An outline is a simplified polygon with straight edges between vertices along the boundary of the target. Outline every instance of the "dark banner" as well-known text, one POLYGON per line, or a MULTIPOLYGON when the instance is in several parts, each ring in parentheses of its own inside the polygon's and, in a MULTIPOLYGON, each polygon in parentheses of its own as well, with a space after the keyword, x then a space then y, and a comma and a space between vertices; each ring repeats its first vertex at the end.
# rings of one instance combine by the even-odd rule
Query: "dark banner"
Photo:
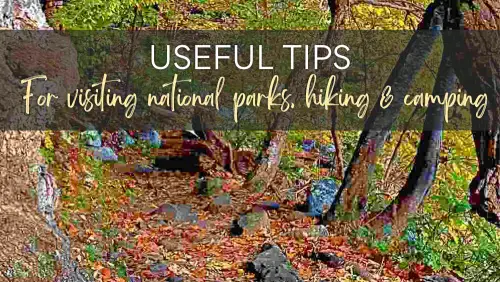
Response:
POLYGON ((183 129, 193 126, 193 121, 207 129, 222 130, 311 129, 359 130, 366 128, 374 130, 406 129, 445 130, 491 130, 498 124, 498 54, 497 31, 417 31, 136 31, 72 31, 67 33, 51 31, 0 31, 0 129, 25 130, 51 129, 58 130, 94 128, 103 130, 156 128, 160 130, 183 129))

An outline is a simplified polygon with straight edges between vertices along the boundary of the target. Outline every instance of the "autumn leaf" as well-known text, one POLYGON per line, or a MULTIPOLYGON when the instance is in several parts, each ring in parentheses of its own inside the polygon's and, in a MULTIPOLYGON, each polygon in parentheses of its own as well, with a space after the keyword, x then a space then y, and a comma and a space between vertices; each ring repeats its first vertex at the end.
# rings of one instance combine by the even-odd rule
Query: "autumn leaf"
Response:
POLYGON ((101 271, 101 273, 103 280, 109 280, 111 277, 111 272, 109 268, 103 268, 101 271))

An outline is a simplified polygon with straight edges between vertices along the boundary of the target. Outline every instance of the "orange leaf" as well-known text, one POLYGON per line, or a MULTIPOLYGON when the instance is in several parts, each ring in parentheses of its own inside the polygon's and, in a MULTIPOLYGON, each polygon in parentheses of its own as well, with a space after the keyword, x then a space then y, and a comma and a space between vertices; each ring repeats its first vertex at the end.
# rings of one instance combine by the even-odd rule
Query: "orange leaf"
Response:
POLYGON ((206 276, 206 270, 204 268, 200 268, 198 269, 193 273, 196 278, 205 278, 206 276))
POLYGON ((370 256, 372 253, 371 249, 367 246, 364 244, 362 244, 359 248, 360 253, 370 256))
POLYGON ((101 271, 101 272, 103 279, 110 279, 111 277, 111 272, 109 268, 103 268, 101 271))
POLYGON ((347 238, 344 236, 334 236, 336 237, 331 237, 330 240, 331 244, 336 245, 334 246, 339 246, 345 244, 343 243, 347 242, 347 238))
POLYGON ((78 233, 79 232, 77 228, 72 224, 69 225, 69 231, 68 229, 70 237, 75 237, 78 233))

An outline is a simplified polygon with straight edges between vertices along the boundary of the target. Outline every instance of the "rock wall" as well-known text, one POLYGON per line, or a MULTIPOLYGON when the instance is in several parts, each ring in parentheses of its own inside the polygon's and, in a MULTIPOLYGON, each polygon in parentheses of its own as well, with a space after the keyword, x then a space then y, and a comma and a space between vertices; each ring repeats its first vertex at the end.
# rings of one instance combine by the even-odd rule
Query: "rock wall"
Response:
MULTIPOLYGON (((30 166, 43 163, 43 159, 39 153, 39 149, 44 136, 43 131, 0 131, 0 225, 0 280, 11 277, 13 264, 18 263, 30 270, 30 277, 15 281, 47 281, 36 276, 39 269, 38 254, 51 253, 60 248, 61 243, 55 237, 42 216, 37 212, 36 189, 38 178, 36 171, 30 171, 30 166), (37 247, 30 246, 30 242, 37 241, 37 247)), ((0 37, 0 92, 3 96, 0 105, 0 119, 7 119, 13 123, 23 122, 22 115, 24 107, 18 97, 14 97, 14 93, 22 94, 25 86, 20 84, 21 79, 42 73, 48 75, 51 79, 45 83, 36 84, 40 87, 64 92, 68 89, 75 88, 78 82, 78 72, 76 64, 76 51, 69 41, 56 34, 31 32, 33 33, 2 33, 0 37)), ((0 1, 0 28, 5 29, 47 29, 47 24, 39 2, 31 0, 8 1, 0 1)))

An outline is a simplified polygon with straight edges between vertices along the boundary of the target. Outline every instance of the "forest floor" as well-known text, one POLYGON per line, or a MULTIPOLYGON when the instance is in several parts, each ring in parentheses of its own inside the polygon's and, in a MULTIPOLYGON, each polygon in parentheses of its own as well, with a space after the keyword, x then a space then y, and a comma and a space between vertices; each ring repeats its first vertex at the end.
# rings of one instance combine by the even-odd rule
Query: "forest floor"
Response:
MULTIPOLYGON (((150 163, 151 155, 142 148, 127 149, 119 153, 122 161, 119 165, 94 161, 92 153, 74 142, 56 142, 51 146, 47 141, 42 151, 50 165, 49 170, 55 177, 62 194, 57 212, 58 225, 71 237, 72 257, 98 281, 136 282, 141 281, 165 281, 167 277, 179 276, 186 281, 251 281, 255 276, 246 270, 246 264, 256 256, 265 242, 276 243, 285 253, 291 264, 305 281, 419 281, 423 276, 432 274, 430 268, 416 261, 401 269, 391 256, 391 252, 382 253, 353 235, 359 226, 356 221, 338 222, 326 227, 330 235, 321 237, 313 231, 317 223, 311 218, 295 210, 295 204, 305 201, 304 191, 299 192, 297 197, 289 199, 282 190, 248 188, 243 186, 245 179, 213 165, 208 179, 222 179, 221 183, 212 195, 199 195, 196 191, 198 175, 172 172, 126 173, 124 167, 150 163), (279 209, 266 212, 258 228, 244 231, 242 235, 232 236, 230 230, 233 221, 263 201, 274 201, 280 205, 279 209), (151 213, 166 205, 188 205, 197 217, 196 222, 179 222, 168 212, 151 213), (346 260, 343 265, 328 266, 322 262, 309 258, 313 251, 329 252, 346 260)), ((273 4, 273 8, 260 7, 253 1, 197 1, 168 1, 162 8, 163 15, 159 24, 162 29, 227 29, 326 29, 329 21, 325 1, 304 1, 289 13, 273 4)), ((469 171, 476 158, 469 135, 453 135, 448 140, 447 148, 458 148, 458 155, 467 157, 443 161, 436 181, 455 185, 458 179, 448 180, 457 174, 467 180, 472 178, 469 171)), ((381 166, 385 185, 378 187, 391 198, 404 183, 413 159, 419 134, 403 139, 397 157, 398 165, 394 165, 387 178, 383 174, 385 167, 381 166)), ((374 29, 371 24, 384 29, 401 29, 405 24, 406 14, 385 9, 376 13, 371 9, 353 11, 355 15, 370 15, 378 19, 368 21, 366 29, 374 29)), ((13 263, 13 276, 26 277, 29 266, 13 263)), ((451 242, 459 231, 447 236, 443 234, 435 236, 451 242)), ((467 189, 454 188, 453 192, 460 200, 467 189)), ((397 138, 388 147, 385 157, 390 157, 397 138)), ((350 147, 345 145, 345 152, 352 151, 357 139, 356 135, 350 147)), ((463 225, 450 225, 450 230, 459 230, 463 225)), ((452 155, 443 149, 443 159, 452 155)), ((44 238, 32 238, 31 244, 44 238)), ((391 246, 395 248, 405 248, 408 246, 391 246)), ((439 229, 433 227, 432 233, 439 229)))
POLYGON ((330 235, 321 237, 315 231, 315 220, 295 210, 295 205, 305 198, 305 191, 298 191, 298 197, 293 199, 284 196, 285 191, 245 188, 243 177, 226 172, 207 158, 203 159, 210 167, 207 179, 222 180, 211 195, 200 195, 196 192, 198 174, 167 172, 130 173, 130 168, 137 164, 149 164, 151 156, 144 153, 143 149, 129 148, 120 153, 121 164, 104 163, 93 159, 89 150, 63 143, 56 145, 54 159, 50 168, 63 192, 58 224, 71 236, 73 256, 100 281, 165 281, 166 277, 179 276, 188 281, 251 281, 254 276, 246 270, 246 264, 256 256, 264 243, 276 243, 285 253, 291 264, 305 281, 401 281, 416 280, 431 273, 427 267, 417 264, 406 270, 401 270, 390 258, 352 237, 352 230, 356 228, 356 222, 339 222, 327 227, 330 235), (277 210, 264 211, 265 217, 258 222, 255 228, 245 228, 242 235, 230 235, 231 224, 240 215, 250 211, 264 201, 273 201, 280 204, 277 210), (165 209, 166 205, 188 205, 191 209, 190 213, 198 215, 196 222, 182 222, 165 209), (332 253, 346 261, 343 265, 329 266, 310 257, 313 251, 332 253))

